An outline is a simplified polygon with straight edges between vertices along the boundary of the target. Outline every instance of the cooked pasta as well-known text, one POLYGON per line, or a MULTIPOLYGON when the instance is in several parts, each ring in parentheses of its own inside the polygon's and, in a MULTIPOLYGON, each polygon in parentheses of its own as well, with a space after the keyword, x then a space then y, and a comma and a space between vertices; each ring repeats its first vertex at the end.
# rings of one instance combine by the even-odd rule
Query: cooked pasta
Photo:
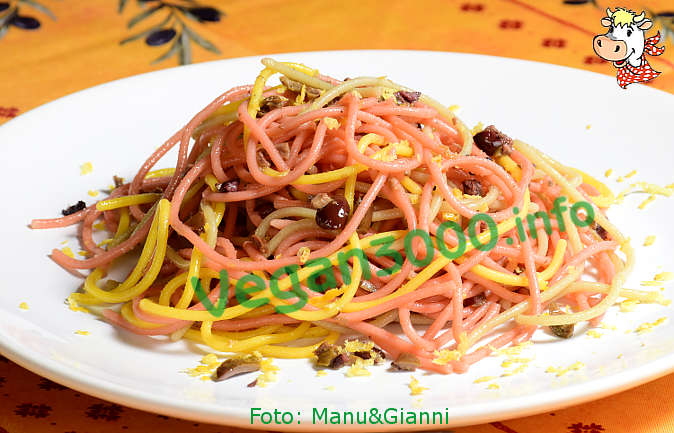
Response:
POLYGON ((89 269, 82 290, 69 298, 73 306, 102 306, 102 315, 111 323, 136 333, 197 341, 223 353, 252 353, 281 358, 311 358, 321 343, 333 343, 349 334, 367 336, 393 360, 413 354, 421 368, 441 373, 460 372, 498 348, 525 343, 539 326, 565 326, 583 321, 597 322, 619 297, 658 302, 660 296, 622 288, 635 260, 629 242, 603 214, 614 198, 607 187, 585 173, 560 163, 524 142, 512 140, 492 126, 474 134, 451 111, 433 99, 382 77, 361 77, 340 81, 303 65, 263 59, 264 68, 253 84, 233 88, 217 97, 153 153, 128 183, 118 182, 109 197, 63 218, 32 221, 32 228, 49 228, 80 224, 82 246, 90 255, 81 261, 55 249, 51 258, 66 269, 89 269), (121 283, 106 278, 107 273, 129 254, 136 263, 121 283), (106 245, 96 245, 93 226, 101 219, 111 236, 106 245), (160 158, 177 145, 178 157, 174 167, 154 169, 160 158), (575 311, 552 314, 548 307, 561 301, 575 311), (271 86, 267 82, 278 73, 282 84, 271 86), (396 334, 388 325, 398 323, 402 332, 396 334), (215 315, 219 298, 227 302, 215 315))

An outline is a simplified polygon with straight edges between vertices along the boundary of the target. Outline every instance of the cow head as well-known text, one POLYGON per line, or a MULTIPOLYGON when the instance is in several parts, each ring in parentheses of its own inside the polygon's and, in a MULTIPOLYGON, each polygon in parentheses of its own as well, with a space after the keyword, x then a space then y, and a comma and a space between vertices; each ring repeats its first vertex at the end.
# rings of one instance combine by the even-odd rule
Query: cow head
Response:
POLYGON ((641 63, 641 59, 644 49, 644 32, 652 27, 652 21, 646 18, 644 12, 638 15, 634 12, 623 8, 618 8, 612 13, 609 7, 607 10, 607 17, 602 18, 601 24, 609 29, 606 34, 595 36, 593 43, 593 47, 596 54, 603 59, 613 62, 614 66, 619 67, 624 67, 628 61, 633 66, 638 67, 641 63))

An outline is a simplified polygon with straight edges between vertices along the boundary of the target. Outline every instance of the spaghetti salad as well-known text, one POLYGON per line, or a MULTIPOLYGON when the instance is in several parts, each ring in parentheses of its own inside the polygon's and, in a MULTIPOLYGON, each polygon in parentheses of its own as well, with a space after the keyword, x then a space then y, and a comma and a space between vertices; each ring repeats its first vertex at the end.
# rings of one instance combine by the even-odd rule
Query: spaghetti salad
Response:
POLYGON ((236 87, 218 96, 146 159, 130 183, 118 179, 109 197, 93 205, 70 208, 62 218, 32 221, 33 229, 79 225, 87 258, 80 260, 54 249, 52 258, 66 269, 90 269, 81 291, 70 296, 71 305, 99 311, 108 322, 136 333, 197 341, 223 353, 242 355, 220 377, 262 367, 258 357, 311 358, 325 367, 350 366, 355 376, 366 366, 390 357, 393 369, 423 369, 441 373, 461 372, 496 349, 528 341, 539 326, 548 326, 561 336, 572 335, 575 322, 596 322, 619 297, 660 302, 660 297, 621 288, 635 261, 628 241, 603 214, 614 198, 607 187, 585 173, 559 163, 528 144, 512 139, 492 126, 471 132, 449 109, 432 99, 380 76, 337 80, 301 64, 263 59, 264 68, 253 84, 236 87), (140 254, 122 283, 106 278, 108 272, 139 248, 140 254), (112 237, 104 246, 93 242, 93 226, 103 223, 112 237), (155 169, 157 162, 175 146, 179 153, 174 167, 155 169), (398 322, 403 334, 395 334, 386 326, 398 322), (491 332, 505 323, 514 324, 507 331, 491 332), (279 73, 281 85, 268 84, 279 73), (584 275, 591 271, 595 278, 586 282, 584 275), (337 346, 339 338, 351 338, 337 346))

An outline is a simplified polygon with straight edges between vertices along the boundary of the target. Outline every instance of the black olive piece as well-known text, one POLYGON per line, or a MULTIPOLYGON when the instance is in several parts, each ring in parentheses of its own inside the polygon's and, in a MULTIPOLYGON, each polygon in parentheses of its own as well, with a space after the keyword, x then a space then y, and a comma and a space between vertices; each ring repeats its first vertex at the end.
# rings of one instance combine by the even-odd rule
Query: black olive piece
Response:
POLYGON ((478 196, 482 196, 483 190, 481 182, 475 179, 467 179, 462 182, 463 193, 469 195, 478 196))
POLYGON ((9 8, 9 3, 5 2, 0 2, 0 12, 1 12, 9 8))
POLYGON ((163 29, 154 32, 147 36, 145 43, 149 46, 158 46, 166 44, 174 38, 176 34, 176 30, 172 29, 163 29))
POLYGON ((463 305, 464 307, 473 306, 480 306, 484 305, 487 301, 486 297, 485 297, 484 293, 480 293, 472 297, 463 300, 463 305))
POLYGON ((512 149, 512 139, 498 130, 492 124, 482 131, 474 135, 474 141, 477 147, 489 156, 493 156, 498 150, 507 155, 511 153, 512 149))
POLYGON ((387 357, 385 352, 381 349, 375 346, 371 349, 371 352, 374 352, 377 357, 377 358, 381 358, 381 360, 377 359, 378 362, 375 363, 383 362, 386 358, 387 357))
POLYGON ((341 351, 340 347, 329 343, 322 343, 314 352, 317 358, 316 363, 318 366, 327 367, 334 369, 338 369, 347 364, 351 364, 351 360, 349 356, 341 351))
POLYGON ((357 351, 352 354, 362 359, 367 360, 371 358, 372 356, 370 351, 357 351))
POLYGON ((32 17, 26 16, 17 16, 12 19, 11 24, 19 28, 27 30, 32 30, 36 29, 40 27, 40 21, 32 17))
POLYGON ((214 8, 210 7, 197 7, 193 8, 189 8, 189 12, 196 17, 199 21, 212 22, 216 22, 220 21, 221 17, 221 12, 214 8))
POLYGON ((271 203, 267 201, 262 201, 261 203, 257 204, 256 205, 254 209, 259 214, 261 218, 265 218, 274 211, 275 211, 275 208, 272 203, 271 203))
POLYGON ((234 180, 229 180, 224 182, 219 186, 218 191, 222 193, 233 192, 237 192, 239 187, 240 183, 238 179, 232 179, 234 180))
POLYGON ((392 371, 415 371, 420 365, 420 361, 418 357, 412 354, 408 353, 401 353, 396 361, 392 362, 390 367, 392 371))
POLYGON ((62 211, 62 215, 67 216, 73 214, 82 210, 86 208, 86 206, 85 202, 80 200, 74 205, 70 206, 62 211))
POLYGON ((261 106, 260 104, 259 114, 265 114, 275 109, 281 108, 287 104, 288 99, 278 95, 272 95, 263 99, 261 106))
POLYGON ((413 103, 419 100, 420 95, 421 97, 421 92, 413 91, 406 91, 402 90, 395 93, 395 97, 399 103, 413 103))
POLYGON ((348 203, 344 200, 333 200, 322 208, 317 210, 315 219, 318 226, 328 230, 338 230, 343 228, 346 224, 350 210, 348 203))
POLYGON ((259 370, 260 368, 260 359, 253 355, 246 355, 241 357, 227 359, 218 367, 213 377, 213 381, 222 381, 234 376, 259 370))
POLYGON ((596 232, 603 240, 607 240, 609 239, 608 232, 600 225, 596 223, 593 223, 592 227, 596 232))
MULTIPOLYGON (((551 333, 558 337, 566 339, 573 337, 574 328, 574 324, 564 324, 562 325, 552 325, 548 327, 551 333)), ((548 309, 551 315, 561 315, 565 314, 563 310, 554 302, 553 302, 548 305, 548 309)))

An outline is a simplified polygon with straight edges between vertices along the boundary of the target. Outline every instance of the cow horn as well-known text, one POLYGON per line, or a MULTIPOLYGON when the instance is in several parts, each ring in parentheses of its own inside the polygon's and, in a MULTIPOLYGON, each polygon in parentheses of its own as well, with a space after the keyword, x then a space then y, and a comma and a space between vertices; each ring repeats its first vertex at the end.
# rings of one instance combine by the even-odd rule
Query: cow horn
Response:
POLYGON ((613 13, 614 12, 611 12, 610 8, 608 8, 606 9, 607 15, 610 19, 611 18, 613 13))
POLYGON ((637 23, 641 22, 645 17, 645 13, 643 10, 641 14, 634 17, 634 22, 637 23))

